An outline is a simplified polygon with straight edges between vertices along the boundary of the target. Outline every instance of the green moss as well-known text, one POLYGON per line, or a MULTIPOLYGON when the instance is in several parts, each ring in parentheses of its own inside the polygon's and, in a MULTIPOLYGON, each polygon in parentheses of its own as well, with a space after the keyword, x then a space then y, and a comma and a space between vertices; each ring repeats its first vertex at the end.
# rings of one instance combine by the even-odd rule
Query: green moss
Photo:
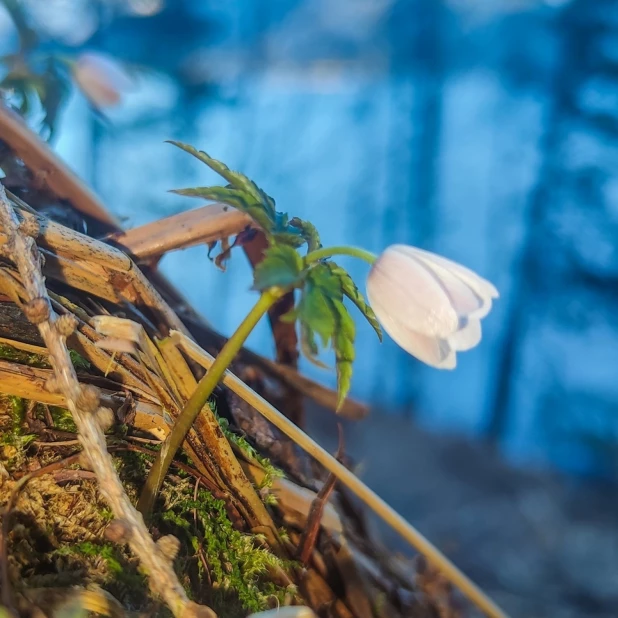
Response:
POLYGON ((11 419, 11 429, 13 434, 21 434, 24 421, 25 421, 25 416, 26 408, 24 399, 16 396, 9 395, 7 398, 7 410, 11 419))
MULTIPOLYGON (((222 431, 228 440, 238 446, 249 459, 253 459, 261 465, 264 470, 265 475, 258 488, 261 490, 270 488, 276 478, 284 478, 284 472, 273 465, 269 459, 260 455, 257 451, 247 440, 230 429, 228 420, 219 416, 217 412, 214 402, 210 402, 211 409, 218 421, 222 431)), ((261 492, 267 503, 276 504, 274 496, 265 492, 261 492)))
POLYGON ((123 567, 118 557, 116 547, 110 543, 97 544, 87 541, 68 546, 62 547, 54 552, 55 555, 66 556, 73 556, 80 555, 86 557, 95 558, 102 561, 112 576, 122 573, 123 567))
MULTIPOLYGON (((26 352, 6 343, 0 343, 0 359, 9 361, 38 368, 51 368, 48 358, 44 355, 37 354, 26 352)), ((89 371, 91 368, 91 363, 77 352, 73 350, 69 350, 69 355, 73 365, 76 370, 89 371)))
POLYGON ((73 365, 76 370, 89 371, 91 368, 91 363, 74 350, 69 350, 69 354, 71 361, 73 365))
POLYGON ((25 433, 25 424, 26 400, 19 397, 8 395, 3 395, 0 399, 0 408, 4 414, 5 421, 2 424, 0 436, 0 445, 9 448, 2 449, 2 455, 5 461, 7 468, 11 469, 20 467, 24 460, 26 450, 29 444, 37 438, 36 434, 29 434, 25 433))
MULTIPOLYGON (((282 601, 292 590, 274 585, 269 576, 269 568, 290 569, 293 564, 282 560, 268 550, 261 536, 245 534, 235 529, 227 514, 224 502, 214 498, 210 492, 200 488, 195 495, 195 480, 181 470, 174 470, 162 487, 160 501, 152 517, 152 526, 162 534, 173 534, 181 540, 181 551, 175 562, 177 574, 191 599, 211 605, 221 617, 246 616, 247 612, 260 611, 282 601)), ((113 458, 128 495, 133 499, 137 498, 152 459, 151 455, 135 452, 122 452, 113 458)))
POLYGON ((50 368, 50 364, 45 356, 26 352, 8 344, 4 343, 0 343, 0 359, 39 368, 50 368))
POLYGON ((206 490, 198 490, 195 500, 192 480, 174 484, 166 484, 162 492, 166 502, 165 507, 159 515, 161 521, 174 528, 178 536, 184 536, 188 542, 184 545, 191 548, 192 559, 197 559, 198 578, 205 583, 211 580, 214 597, 208 600, 216 607, 220 606, 223 614, 228 616, 234 613, 229 610, 236 604, 240 614, 244 611, 257 612, 267 608, 274 602, 282 603, 286 595, 293 591, 276 585, 269 578, 269 569, 289 569, 293 565, 276 556, 260 543, 260 536, 242 533, 234 528, 226 513, 224 502, 215 498, 206 490), (201 551, 210 572, 206 574, 204 564, 198 557, 201 551))
POLYGON ((148 592, 147 578, 138 567, 119 546, 108 542, 98 542, 84 541, 68 545, 64 545, 51 553, 53 558, 63 557, 71 559, 71 566, 86 566, 91 575, 98 583, 106 588, 112 593, 122 598, 124 602, 143 602, 142 596, 148 592))
POLYGON ((54 423, 54 427, 63 431, 72 432, 77 432, 77 428, 70 412, 65 408, 54 406, 48 406, 54 423))

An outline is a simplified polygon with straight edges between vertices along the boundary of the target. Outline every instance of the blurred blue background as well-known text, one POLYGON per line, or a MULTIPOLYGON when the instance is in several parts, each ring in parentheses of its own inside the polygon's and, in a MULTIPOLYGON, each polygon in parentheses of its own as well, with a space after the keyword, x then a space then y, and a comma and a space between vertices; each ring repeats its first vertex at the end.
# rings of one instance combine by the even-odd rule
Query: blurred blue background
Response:
MULTIPOLYGON (((372 402, 383 441, 365 439, 367 449, 418 450, 412 474, 429 465, 433 484, 441 482, 435 452, 458 452, 448 474, 469 488, 482 476, 502 469, 502 459, 550 476, 516 478, 535 491, 519 504, 496 472, 491 491, 506 499, 490 513, 486 506, 467 511, 455 499, 449 515, 504 522, 516 510, 526 537, 543 528, 543 541, 557 552, 550 570, 578 598, 574 613, 528 609, 519 615, 604 616, 604 603, 617 603, 618 540, 613 519, 586 523, 585 529, 561 528, 582 502, 611 499, 613 488, 582 495, 597 483, 577 484, 577 495, 554 483, 553 469, 577 479, 617 480, 618 476, 618 3, 612 0, 278 0, 269 2, 164 0, 23 0, 46 48, 72 53, 86 49, 103 51, 142 68, 136 89, 102 123, 79 93, 74 93, 62 115, 54 147, 130 227, 202 204, 165 191, 215 181, 206 168, 164 142, 167 138, 189 142, 251 177, 275 199, 280 209, 314 222, 326 244, 356 244, 377 252, 391 243, 407 243, 433 250, 476 270, 497 285, 502 295, 484 324, 484 340, 476 350, 460 355, 456 372, 440 372, 423 366, 387 340, 382 346, 360 319, 352 395, 372 402), (476 459, 462 436, 498 449, 476 459), (480 467, 468 477, 457 468, 463 460, 480 467), (564 534, 573 535, 568 557, 561 554, 564 534), (425 448, 426 435, 445 440, 425 448)), ((237 254, 224 275, 208 262, 205 247, 168 254, 161 266, 198 309, 222 332, 232 333, 253 300, 249 265, 237 254)), ((537 558, 529 556, 508 566, 523 579, 511 594, 524 598, 537 558)), ((0 46, 5 54, 18 41, 12 22, 0 9, 0 46)), ((265 323, 251 337, 249 347, 271 356, 273 339, 265 323)), ((332 387, 335 375, 303 363, 302 370, 332 387)), ((416 500, 429 500, 427 492, 404 504, 407 514, 424 515, 416 500)), ((346 263, 359 282, 365 278, 365 265, 346 263)), ((362 442, 362 424, 353 434, 362 442)), ((521 543, 512 535, 503 544, 521 543)), ((490 567, 480 578, 495 576, 490 567)))
MULTIPOLYGON (((326 244, 353 243, 377 252, 391 243, 409 243, 433 250, 475 269, 496 284, 502 296, 484 325, 484 342, 478 349, 459 357, 459 368, 450 374, 426 368, 389 341, 381 346, 361 320, 353 394, 388 412, 404 414, 441 431, 462 432, 496 441, 516 461, 551 463, 571 471, 615 476, 616 468, 618 333, 616 326, 618 302, 618 173, 617 132, 618 10, 614 2, 515 0, 290 0, 264 3, 163 0, 102 1, 74 0, 24 1, 45 46, 65 51, 102 50, 143 69, 136 89, 109 116, 112 124, 103 125, 76 94, 62 116, 55 147, 128 226, 138 225, 200 204, 165 192, 169 189, 213 182, 205 168, 163 143, 166 138, 190 142, 246 174, 275 197, 280 208, 316 223, 326 244)), ((231 333, 251 302, 249 266, 239 256, 225 275, 207 265, 203 247, 167 256, 162 266, 191 300, 222 332, 231 333)), ((251 339, 250 346, 268 354, 273 344, 265 323, 251 339)), ((9 51, 17 39, 7 15, 0 23, 3 44, 9 51)), ((333 386, 334 375, 305 364, 302 370, 333 386)), ((350 261, 349 268, 363 282, 366 266, 350 261)))

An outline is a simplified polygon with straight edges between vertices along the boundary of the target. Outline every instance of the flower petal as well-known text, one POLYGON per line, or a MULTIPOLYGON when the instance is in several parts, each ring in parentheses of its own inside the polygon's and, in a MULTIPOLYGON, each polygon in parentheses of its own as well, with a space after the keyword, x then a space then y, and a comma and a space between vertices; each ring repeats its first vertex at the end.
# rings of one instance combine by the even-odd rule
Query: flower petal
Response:
POLYGON ((448 343, 455 351, 464 351, 469 350, 475 347, 480 343, 482 336, 480 321, 479 319, 470 319, 462 328, 452 335, 448 337, 448 343))
POLYGON ((408 253, 423 261, 426 266, 432 270, 445 286, 459 315, 477 318, 484 318, 492 308, 492 298, 497 298, 499 295, 495 287, 489 282, 463 266, 434 254, 412 247, 406 247, 408 253), (474 295, 474 301, 470 299, 470 294, 474 295))
POLYGON ((459 316, 462 317, 475 313, 483 309, 485 303, 484 299, 480 296, 465 282, 450 270, 426 259, 422 256, 414 256, 416 260, 435 275, 440 284, 449 298, 453 307, 459 316))
POLYGON ((485 299, 499 298, 499 293, 493 284, 476 273, 458 263, 433 253, 414 247, 402 246, 407 250, 407 254, 411 252, 419 257, 425 259, 427 262, 432 263, 447 269, 454 273, 470 287, 480 296, 485 299))
POLYGON ((433 367, 445 369, 453 369, 456 365, 456 358, 455 351, 446 340, 421 334, 405 327, 403 323, 396 319, 382 306, 371 304, 384 329, 395 342, 407 352, 423 362, 433 367))
POLYGON ((397 246, 387 248, 374 263, 367 280, 367 296, 379 320, 383 322, 383 315, 396 316, 396 321, 408 330, 432 337, 445 337, 457 331, 459 324, 459 317, 452 305, 451 300, 431 269, 426 268, 416 259, 398 250, 397 246))

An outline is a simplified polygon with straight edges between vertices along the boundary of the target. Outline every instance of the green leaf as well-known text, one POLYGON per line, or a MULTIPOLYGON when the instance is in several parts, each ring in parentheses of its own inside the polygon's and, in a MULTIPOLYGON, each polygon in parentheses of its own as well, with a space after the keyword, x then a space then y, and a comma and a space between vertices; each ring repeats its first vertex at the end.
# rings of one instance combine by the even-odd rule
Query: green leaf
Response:
POLYGON ((343 297, 343 292, 338 279, 331 274, 327 266, 322 263, 318 263, 309 270, 305 278, 305 283, 300 301, 296 310, 296 315, 300 322, 321 338, 323 346, 327 346, 336 329, 336 322, 332 306, 328 300, 333 299, 341 301, 343 297))
POLYGON ((338 398, 337 409, 340 409, 350 389, 353 366, 355 355, 354 343, 355 339, 355 325, 353 320, 348 311, 341 301, 331 298, 329 299, 336 321, 336 328, 332 343, 335 353, 336 358, 338 398))
POLYGON ((315 334, 307 324, 301 321, 300 326, 300 346, 302 354, 313 364, 324 369, 329 368, 317 358, 319 351, 315 338, 315 334))
POLYGON ((228 181, 235 188, 244 191, 254 198, 255 201, 264 205, 270 218, 273 219, 275 215, 275 201, 263 191, 252 181, 242 174, 231 170, 223 163, 211 157, 207 153, 198 150, 192 146, 181 142, 169 140, 168 142, 174 145, 197 158, 228 181))
POLYGON ((301 257, 295 249, 287 245, 275 245, 268 248, 265 252, 264 258, 256 267, 254 273, 254 284, 253 289, 262 290, 276 286, 283 288, 288 288, 295 285, 299 282, 301 273, 303 269, 303 262, 301 257))
POLYGON ((313 285, 321 288, 327 296, 330 296, 340 301, 343 301, 343 288, 340 279, 334 276, 326 263, 318 263, 311 268, 308 274, 308 279, 313 285))
POLYGON ((91 366, 90 362, 86 358, 82 357, 79 353, 73 350, 69 350, 69 355, 71 359, 73 365, 76 370, 82 370, 86 371, 90 370, 91 366))
POLYGON ((337 374, 338 396, 338 409, 342 405, 350 388, 354 358, 355 324, 343 302, 345 291, 342 286, 345 281, 349 289, 349 275, 342 269, 332 268, 328 262, 319 262, 311 267, 305 274, 301 298, 296 308, 281 318, 286 321, 298 320, 300 324, 300 338, 301 350, 308 359, 319 366, 324 366, 316 357, 319 351, 314 335, 319 336, 324 347, 330 342, 335 353, 337 374))
POLYGON ((290 226, 294 227, 299 229, 302 237, 306 242, 308 246, 308 253, 318 249, 322 246, 318 232, 314 225, 307 221, 302 220, 298 217, 294 217, 289 221, 290 226))
POLYGON ((238 189, 226 187, 213 186, 211 187, 201 187, 171 190, 172 193, 192 197, 198 197, 209 200, 221 202, 229 205, 247 214, 261 227, 267 232, 272 229, 272 222, 268 215, 261 204, 256 202, 253 197, 246 192, 238 189))
POLYGON ((303 245, 305 241, 300 229, 293 226, 288 222, 288 217, 287 213, 276 212, 274 222, 271 230, 274 242, 281 242, 297 248, 303 245))
POLYGON ((298 318, 303 323, 320 337, 324 347, 326 347, 334 332, 336 327, 335 317, 328 301, 328 297, 324 290, 309 280, 305 285, 300 303, 298 309, 298 318))
POLYGON ((380 341, 382 341, 383 337, 382 329, 373 310, 370 305, 366 302, 364 297, 347 271, 334 262, 328 261, 327 264, 332 274, 336 276, 339 280, 344 294, 348 298, 354 303, 364 316, 375 331, 380 341))

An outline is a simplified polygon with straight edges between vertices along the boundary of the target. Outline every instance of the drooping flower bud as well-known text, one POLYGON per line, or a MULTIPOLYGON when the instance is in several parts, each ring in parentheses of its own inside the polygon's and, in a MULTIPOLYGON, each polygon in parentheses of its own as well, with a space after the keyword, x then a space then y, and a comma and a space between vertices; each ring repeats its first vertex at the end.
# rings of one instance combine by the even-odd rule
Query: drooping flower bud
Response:
POLYGON ((125 70, 112 58, 102 54, 89 52, 81 54, 73 66, 73 76, 78 86, 89 100, 98 108, 110 107, 116 105, 121 101, 122 95, 132 87, 133 82, 125 70))
POLYGON ((492 300, 500 295, 492 284, 467 268, 440 256, 417 248, 404 245, 393 245, 385 250, 374 263, 367 280, 367 294, 371 305, 384 329, 398 345, 417 358, 430 366, 443 369, 453 369, 456 365, 456 352, 468 350, 476 346, 481 340, 481 329, 480 320, 488 314, 492 305, 492 300))

